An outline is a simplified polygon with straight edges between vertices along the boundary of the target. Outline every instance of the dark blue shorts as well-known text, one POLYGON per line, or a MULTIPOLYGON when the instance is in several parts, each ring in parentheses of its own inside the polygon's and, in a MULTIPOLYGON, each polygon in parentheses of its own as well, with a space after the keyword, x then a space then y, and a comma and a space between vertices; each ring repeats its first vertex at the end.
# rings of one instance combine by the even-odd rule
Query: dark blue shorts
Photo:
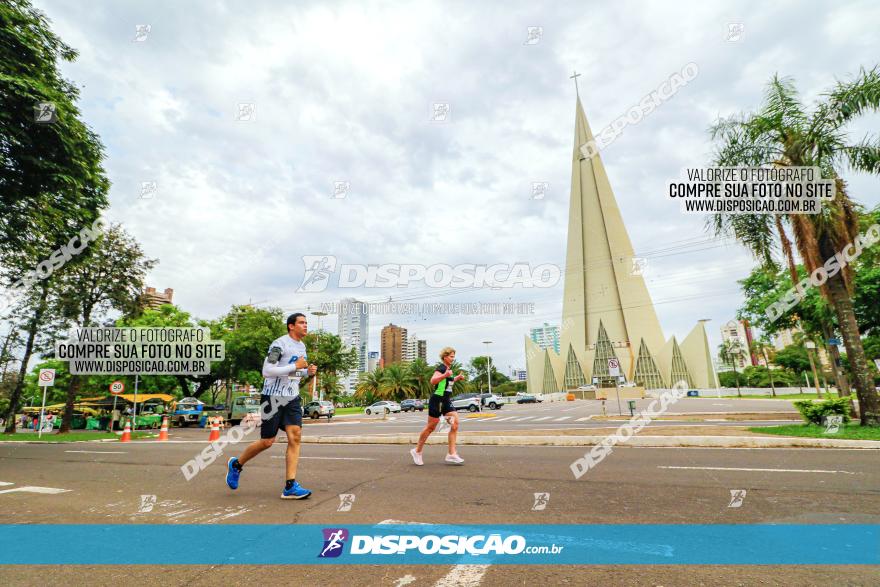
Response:
POLYGON ((261 431, 260 435, 262 439, 275 438, 279 430, 285 430, 287 426, 302 426, 302 406, 300 397, 276 396, 261 395, 261 431))

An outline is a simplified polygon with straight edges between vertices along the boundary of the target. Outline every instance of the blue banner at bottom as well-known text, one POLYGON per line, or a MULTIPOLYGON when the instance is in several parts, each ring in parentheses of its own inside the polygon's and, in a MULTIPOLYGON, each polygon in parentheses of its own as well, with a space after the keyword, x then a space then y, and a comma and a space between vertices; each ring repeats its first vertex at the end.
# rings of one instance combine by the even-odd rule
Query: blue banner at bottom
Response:
POLYGON ((0 525, 0 564, 164 565, 175 564, 267 564, 280 565, 349 564, 405 564, 672 565, 880 565, 880 525, 528 525, 458 525, 383 523, 368 525, 0 525))

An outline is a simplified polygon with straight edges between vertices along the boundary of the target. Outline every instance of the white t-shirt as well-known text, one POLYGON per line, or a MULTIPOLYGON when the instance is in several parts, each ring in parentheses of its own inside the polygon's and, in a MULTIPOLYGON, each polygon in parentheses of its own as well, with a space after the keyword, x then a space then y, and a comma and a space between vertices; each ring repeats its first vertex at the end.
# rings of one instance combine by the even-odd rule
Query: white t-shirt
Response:
POLYGON ((265 378, 262 390, 263 395, 294 397, 299 396, 299 382, 307 373, 306 369, 297 370, 295 364, 299 358, 306 358, 306 347, 302 341, 296 341, 288 335, 283 335, 271 343, 263 365, 262 374, 265 378))

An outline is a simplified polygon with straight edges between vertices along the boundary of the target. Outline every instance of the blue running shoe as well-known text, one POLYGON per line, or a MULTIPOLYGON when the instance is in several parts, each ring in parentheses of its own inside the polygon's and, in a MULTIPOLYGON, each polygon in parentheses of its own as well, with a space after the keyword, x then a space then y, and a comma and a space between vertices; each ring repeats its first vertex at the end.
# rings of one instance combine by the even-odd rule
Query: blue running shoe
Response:
POLYGON ((311 495, 311 491, 306 489, 301 486, 298 482, 294 481, 293 485, 289 490, 285 488, 282 493, 281 496, 282 499, 302 499, 306 498, 311 495))
POLYGON ((229 488, 233 490, 237 490, 239 483, 240 471, 234 467, 233 468, 233 463, 238 461, 237 457, 233 457, 229 459, 227 466, 227 471, 226 482, 229 488))

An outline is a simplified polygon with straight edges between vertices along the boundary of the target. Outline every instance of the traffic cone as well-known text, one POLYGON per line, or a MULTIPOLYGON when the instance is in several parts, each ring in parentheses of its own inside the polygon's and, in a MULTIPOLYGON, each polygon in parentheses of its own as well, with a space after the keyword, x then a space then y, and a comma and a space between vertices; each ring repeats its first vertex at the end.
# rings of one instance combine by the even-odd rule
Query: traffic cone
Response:
POLYGON ((168 420, 167 416, 163 418, 159 436, 158 441, 168 441, 168 420))
POLYGON ((131 442, 131 436, 130 421, 126 420, 123 433, 120 442, 131 442))
POLYGON ((220 436, 219 426, 216 418, 211 418, 211 429, 209 437, 209 442, 221 439, 220 436))

